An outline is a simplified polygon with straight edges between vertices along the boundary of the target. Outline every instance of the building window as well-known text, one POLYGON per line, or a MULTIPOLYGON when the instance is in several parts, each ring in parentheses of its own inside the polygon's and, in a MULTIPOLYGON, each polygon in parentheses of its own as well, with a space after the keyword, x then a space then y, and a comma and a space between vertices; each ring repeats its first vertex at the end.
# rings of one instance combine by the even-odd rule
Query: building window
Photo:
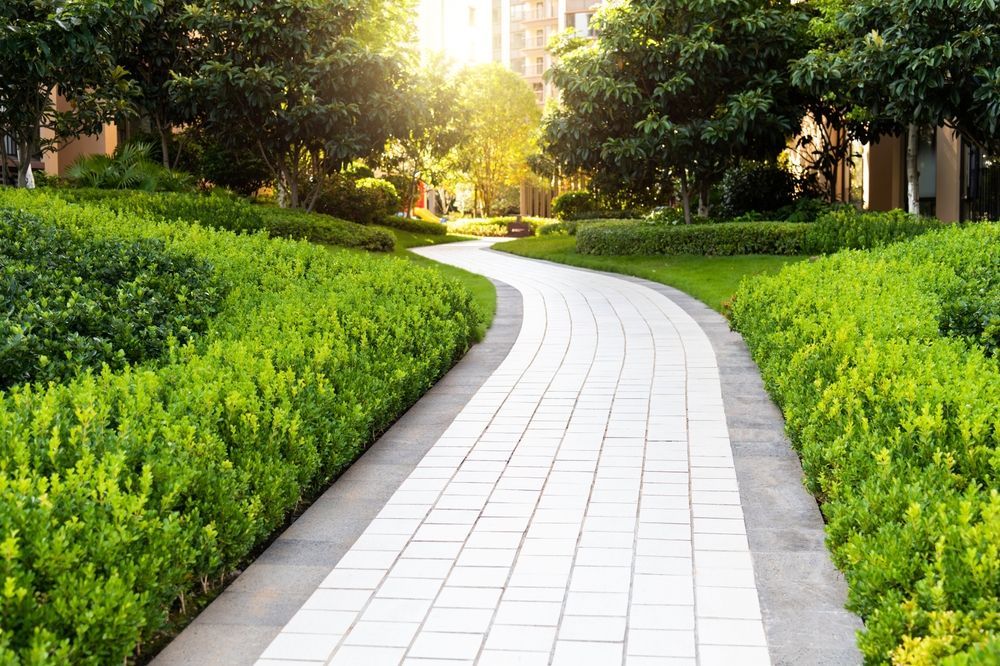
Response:
POLYGON ((472 27, 476 26, 476 18, 477 20, 476 12, 476 8, 473 6, 468 7, 469 26, 472 27))
POLYGON ((578 37, 593 37, 595 34, 590 24, 594 13, 582 12, 571 15, 567 23, 573 27, 575 32, 578 37))
POLYGON ((544 7, 543 2, 535 2, 535 11, 534 18, 539 19, 545 18, 544 7))
POLYGON ((540 75, 544 74, 545 70, 545 66, 544 57, 537 57, 535 61, 535 74, 540 75))
POLYGON ((540 83, 534 83, 533 88, 536 98, 536 100, 540 103, 544 102, 544 84, 540 83))
POLYGON ((545 33, 544 29, 537 29, 535 33, 535 47, 545 47, 545 33))
POLYGON ((525 58, 521 57, 517 58, 513 58, 511 62, 511 67, 514 72, 519 74, 523 76, 526 74, 526 63, 525 58))

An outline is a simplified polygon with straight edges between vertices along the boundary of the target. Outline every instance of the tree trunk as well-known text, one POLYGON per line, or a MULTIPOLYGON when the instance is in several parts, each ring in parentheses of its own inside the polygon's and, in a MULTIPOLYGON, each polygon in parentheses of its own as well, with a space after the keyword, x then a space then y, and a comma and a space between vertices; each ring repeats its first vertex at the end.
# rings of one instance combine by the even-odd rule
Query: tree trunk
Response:
POLYGON ((907 177, 907 204, 908 212, 919 215, 920 211, 919 172, 919 128, 912 123, 907 130, 907 150, 906 155, 907 177))
POLYGON ((8 154, 6 148, 6 133, 0 129, 0 185, 6 186, 9 185, 8 162, 8 154))
POLYGON ((699 199, 698 206, 698 218, 708 218, 710 214, 710 203, 709 199, 710 195, 710 186, 705 182, 700 182, 698 188, 699 199))
POLYGON ((169 171, 172 166, 169 153, 169 130, 161 128, 160 131, 161 149, 163 166, 169 171))
POLYGON ((691 200, 687 174, 686 170, 683 170, 680 180, 681 188, 681 197, 685 224, 692 224, 691 213, 691 200))
POLYGON ((22 141, 18 147, 18 173, 17 186, 22 188, 34 189, 34 184, 33 179, 30 174, 31 162, 33 147, 30 143, 22 141))

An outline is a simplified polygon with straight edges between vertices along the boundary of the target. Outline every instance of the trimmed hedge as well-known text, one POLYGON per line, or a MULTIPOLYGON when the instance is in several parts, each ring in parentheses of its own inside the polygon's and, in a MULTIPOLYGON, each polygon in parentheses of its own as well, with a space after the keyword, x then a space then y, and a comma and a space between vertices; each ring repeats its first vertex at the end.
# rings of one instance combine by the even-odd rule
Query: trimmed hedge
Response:
POLYGON ((385 217, 380 223, 381 225, 413 233, 445 236, 448 232, 448 228, 446 224, 437 223, 413 218, 409 218, 391 215, 385 217))
MULTIPOLYGON (((508 232, 508 225, 517 222, 517 217, 498 217, 494 218, 475 218, 459 220, 448 224, 448 232, 453 234, 486 237, 506 237, 508 232)), ((529 226, 535 235, 541 227, 558 222, 553 219, 529 217, 522 217, 521 221, 529 226)))
POLYGON ((733 222, 710 224, 675 225, 648 221, 634 222, 615 220, 588 224, 577 232, 577 249, 581 254, 604 255, 669 255, 684 254, 714 256, 755 254, 792 255, 835 252, 847 248, 860 249, 878 247, 917 236, 943 226, 939 220, 911 216, 901 211, 861 213, 852 208, 841 208, 822 216, 813 224, 789 222, 733 222))
POLYGON ((364 226, 319 213, 308 213, 304 211, 267 206, 261 206, 257 212, 263 218, 263 227, 271 237, 298 239, 348 248, 353 248, 379 252, 392 252, 395 248, 395 238, 391 233, 384 230, 364 226))
POLYGON ((777 222, 671 225, 636 222, 609 221, 591 223, 580 227, 577 232, 577 249, 581 254, 602 255, 660 255, 683 254, 717 256, 753 254, 788 255, 803 254, 808 235, 808 228, 803 224, 777 222))
POLYGON ((167 253, 160 241, 95 240, 42 222, 22 212, 0 209, 0 391, 27 381, 60 381, 72 378, 84 369, 98 370, 105 364, 114 370, 162 356, 169 344, 184 344, 206 329, 224 297, 225 287, 216 279, 211 265, 192 256, 167 253))
POLYGON ((0 597, 0 662, 119 664, 159 631, 185 594, 233 571, 280 526, 300 503, 320 490, 438 379, 465 351, 479 323, 469 292, 440 274, 400 260, 363 254, 333 253, 307 243, 237 235, 192 224, 137 217, 25 191, 0 191, 0 208, 23 209, 46 223, 96 241, 161 242, 166 251, 212 263, 219 279, 231 287, 208 331, 190 344, 170 346, 156 368, 141 365, 83 375, 63 384, 19 386, 0 396, 0 576, 6 590, 0 597))
POLYGON ((994 664, 1000 633, 1000 370, 990 329, 1000 318, 1000 226, 985 224, 967 228, 953 228, 871 252, 850 252, 788 266, 779 275, 744 282, 731 308, 734 325, 744 335, 771 393, 783 409, 792 442, 801 455, 809 489, 821 500, 833 559, 849 580, 849 607, 864 618, 867 629, 858 640, 869 664, 994 664), (967 328, 952 326, 955 320, 980 322, 967 328))
POLYGON ((198 194, 166 193, 152 193, 128 191, 76 190, 59 190, 60 197, 72 202, 97 204, 112 211, 146 217, 194 222, 210 227, 240 232, 266 231, 273 237, 300 239, 351 248, 357 248, 390 253, 395 247, 395 238, 385 230, 374 229, 326 215, 270 206, 253 205, 244 200, 226 193, 198 194))

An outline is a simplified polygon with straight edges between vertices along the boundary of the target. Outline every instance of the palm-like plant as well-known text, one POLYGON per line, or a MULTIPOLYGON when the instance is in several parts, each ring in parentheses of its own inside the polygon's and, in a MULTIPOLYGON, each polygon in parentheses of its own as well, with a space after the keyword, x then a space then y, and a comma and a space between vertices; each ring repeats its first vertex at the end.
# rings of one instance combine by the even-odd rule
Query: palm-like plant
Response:
POLYGON ((190 189, 192 185, 190 176, 171 172, 151 159, 152 145, 144 142, 129 142, 119 146, 111 156, 103 155, 86 156, 74 163, 66 172, 66 178, 79 186, 103 189, 136 189, 146 191, 173 191, 190 189))

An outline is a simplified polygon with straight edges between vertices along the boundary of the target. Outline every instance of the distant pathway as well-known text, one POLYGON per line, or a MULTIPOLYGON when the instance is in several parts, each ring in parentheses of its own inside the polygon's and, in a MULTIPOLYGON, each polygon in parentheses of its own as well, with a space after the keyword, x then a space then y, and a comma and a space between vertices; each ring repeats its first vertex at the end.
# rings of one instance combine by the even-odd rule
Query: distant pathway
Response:
POLYGON ((701 327, 669 298, 633 281, 485 251, 488 241, 425 248, 421 254, 508 283, 523 294, 523 328, 509 356, 477 392, 314 593, 263 653, 259 666, 329 663, 335 666, 423 665, 539 666, 753 665, 770 662, 714 350, 701 327))

